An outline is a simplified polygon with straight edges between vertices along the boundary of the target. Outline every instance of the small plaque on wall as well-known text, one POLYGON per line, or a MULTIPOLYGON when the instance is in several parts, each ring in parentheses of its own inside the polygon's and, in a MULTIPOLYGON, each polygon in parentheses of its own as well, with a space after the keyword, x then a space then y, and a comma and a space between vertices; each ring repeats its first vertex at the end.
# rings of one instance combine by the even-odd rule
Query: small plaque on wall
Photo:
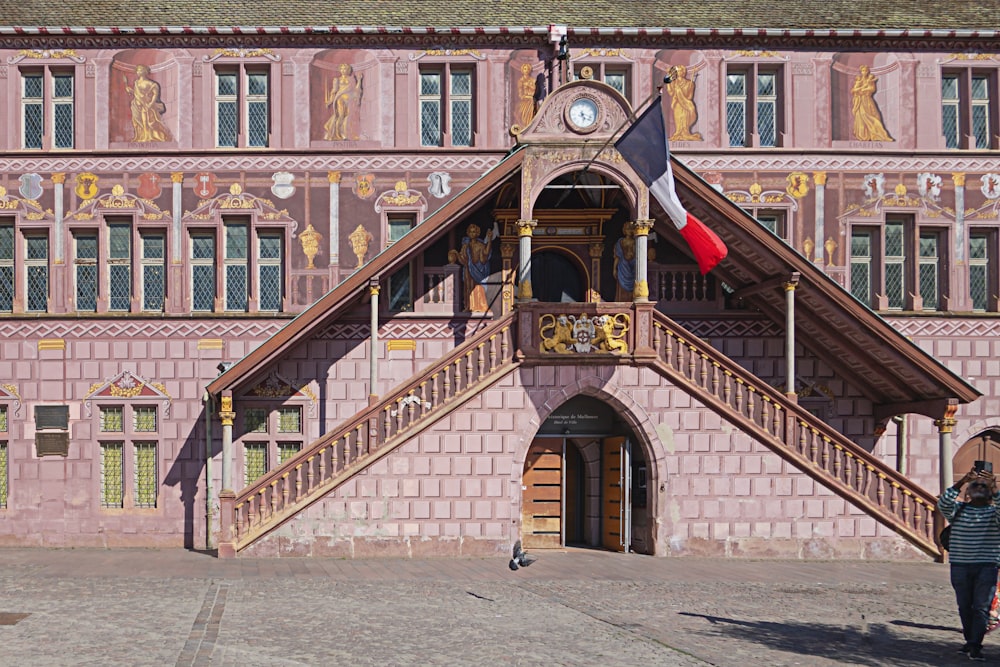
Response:
POLYGON ((37 432, 35 436, 36 454, 39 457, 56 455, 65 457, 68 456, 69 438, 69 432, 37 432))
POLYGON ((34 410, 35 414, 35 425, 37 429, 68 429, 68 406, 62 405, 46 405, 44 406, 35 406, 34 410))

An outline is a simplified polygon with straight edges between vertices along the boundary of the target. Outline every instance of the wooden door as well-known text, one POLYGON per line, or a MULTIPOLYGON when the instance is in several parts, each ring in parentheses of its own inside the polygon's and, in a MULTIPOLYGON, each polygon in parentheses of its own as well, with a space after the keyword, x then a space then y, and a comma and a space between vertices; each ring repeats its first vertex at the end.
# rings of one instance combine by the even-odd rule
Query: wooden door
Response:
POLYGON ((602 440, 602 545, 607 549, 615 551, 625 551, 629 541, 629 517, 626 511, 628 502, 628 466, 626 441, 625 437, 613 437, 602 440))
POLYGON ((536 438, 529 449, 526 459, 522 485, 522 543, 524 548, 557 548, 563 545, 563 438, 536 438))

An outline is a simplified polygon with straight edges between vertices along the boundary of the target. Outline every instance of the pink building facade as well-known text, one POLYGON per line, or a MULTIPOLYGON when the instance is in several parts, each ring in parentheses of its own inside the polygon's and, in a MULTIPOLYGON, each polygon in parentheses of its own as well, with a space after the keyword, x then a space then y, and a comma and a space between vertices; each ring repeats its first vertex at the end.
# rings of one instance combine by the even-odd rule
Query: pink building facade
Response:
MULTIPOLYGON (((982 457, 999 462, 1000 281, 998 36, 942 22, 924 37, 898 30, 870 36, 792 30, 742 38, 737 31, 591 30, 578 24, 506 29, 308 31, 276 27, 252 33, 164 28, 159 34, 97 35, 83 26, 54 37, 26 22, 0 32, 0 354, 0 546, 182 546, 250 556, 480 555, 507 552, 518 538, 533 549, 580 544, 666 556, 940 558, 934 500, 944 481, 982 457), (612 143, 649 103, 662 103, 681 201, 729 246, 729 257, 703 277, 682 238, 612 143), (633 284, 625 285, 615 254, 623 239, 633 244, 633 284), (934 30, 958 29, 959 37, 945 45, 934 30)), ((338 25, 331 15, 308 25, 338 25)))

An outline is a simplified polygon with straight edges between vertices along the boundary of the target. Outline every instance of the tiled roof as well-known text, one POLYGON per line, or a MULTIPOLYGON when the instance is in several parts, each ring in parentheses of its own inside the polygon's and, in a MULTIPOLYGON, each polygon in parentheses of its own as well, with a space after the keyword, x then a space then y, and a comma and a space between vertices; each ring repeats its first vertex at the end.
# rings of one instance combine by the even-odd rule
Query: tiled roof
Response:
POLYGON ((374 26, 424 28, 431 27, 512 27, 564 24, 573 28, 638 28, 838 30, 878 29, 895 30, 979 30, 992 32, 1000 26, 1000 0, 933 2, 926 0, 805 0, 764 3, 735 0, 447 0, 313 0, 206 1, 174 0, 124 2, 104 0, 71 3, 60 0, 34 0, 30 2, 6 2, 0 20, 1 26, 147 27, 170 26, 212 27, 237 26, 299 27, 316 26, 374 26))

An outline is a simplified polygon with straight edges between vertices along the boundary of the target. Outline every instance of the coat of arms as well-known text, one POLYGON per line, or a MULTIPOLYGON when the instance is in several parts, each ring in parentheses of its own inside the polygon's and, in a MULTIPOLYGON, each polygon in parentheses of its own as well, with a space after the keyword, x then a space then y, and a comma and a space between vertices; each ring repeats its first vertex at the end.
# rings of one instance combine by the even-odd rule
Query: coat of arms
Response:
POLYGON ((293 183, 294 175, 288 172, 278 172, 272 175, 273 183, 271 188, 271 192, 280 199, 286 199, 292 196, 295 191, 295 187, 293 183))
POLYGON ((97 187, 98 178, 95 174, 87 172, 77 174, 75 192, 82 200, 89 200, 94 198, 98 193, 98 185, 97 187))
POLYGON ((42 178, 38 173, 30 173, 28 174, 23 174, 19 179, 21 183, 19 190, 20 194, 26 199, 32 200, 36 200, 41 196, 42 192, 41 182, 42 178))
POLYGON ((986 198, 993 200, 1000 198, 1000 175, 993 173, 986 173, 981 178, 981 191, 986 198))
POLYGON ((451 193, 451 188, 450 184, 451 176, 448 172, 433 172, 428 175, 429 185, 429 191, 435 198, 443 198, 447 196, 451 193))
POLYGON ((200 199, 207 199, 213 197, 217 190, 215 183, 215 175, 208 172, 198 172, 194 177, 193 191, 200 199))
POLYGON ((878 174, 871 173, 864 176, 864 186, 865 194, 868 199, 881 199, 884 195, 884 175, 880 173, 878 174))
POLYGON ((160 184, 161 178, 158 174, 152 173, 144 173, 139 176, 139 185, 136 191, 139 197, 148 200, 156 199, 160 195, 162 191, 160 184))
POLYGON ((934 201, 938 200, 940 196, 942 180, 941 176, 927 172, 923 172, 918 174, 917 178, 919 195, 923 198, 930 199, 934 201))
POLYGON ((363 199, 366 199, 370 197, 375 193, 374 182, 375 175, 371 174, 358 174, 355 182, 354 191, 357 196, 363 199))

